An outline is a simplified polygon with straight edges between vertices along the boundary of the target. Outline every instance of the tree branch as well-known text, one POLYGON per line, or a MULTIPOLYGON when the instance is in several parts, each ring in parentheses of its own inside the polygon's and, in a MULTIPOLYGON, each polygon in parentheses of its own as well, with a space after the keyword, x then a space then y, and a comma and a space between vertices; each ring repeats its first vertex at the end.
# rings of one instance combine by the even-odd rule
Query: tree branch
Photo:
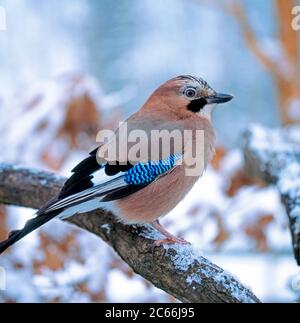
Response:
POLYGON ((236 19, 240 27, 243 34, 244 39, 248 47, 264 67, 268 69, 275 78, 281 79, 285 77, 283 72, 278 63, 273 61, 271 57, 267 54, 259 44, 259 42, 252 29, 247 15, 244 8, 240 3, 236 1, 232 1, 229 7, 229 11, 236 19))
POLYGON ((236 21, 238 23, 244 39, 247 46, 252 52, 263 66, 270 71, 273 76, 280 79, 284 78, 282 71, 277 63, 273 61, 271 57, 265 52, 259 43, 259 41, 256 36, 252 29, 250 22, 243 6, 240 1, 230 0, 222 2, 217 0, 193 0, 199 3, 204 4, 214 9, 218 9, 232 16, 236 21))
POLYGON ((248 174, 252 176, 257 176, 270 183, 275 183, 277 186, 286 209, 289 220, 292 237, 294 255, 298 265, 300 265, 300 139, 300 129, 295 127, 271 130, 260 126, 253 126, 244 133, 244 149, 245 167, 248 174))
MULTIPOLYGON (((148 280, 154 285, 184 302, 259 302, 258 298, 247 288, 242 285, 236 278, 197 253, 191 246, 174 245, 154 247, 153 240, 161 237, 159 233, 151 227, 145 226, 128 226, 117 222, 115 217, 104 210, 83 214, 79 214, 72 217, 68 221, 100 237, 109 244, 134 271, 148 280)), ((37 208, 41 207, 51 197, 57 195, 66 178, 47 172, 39 171, 6 164, 0 164, 0 202, 7 204, 37 208)))

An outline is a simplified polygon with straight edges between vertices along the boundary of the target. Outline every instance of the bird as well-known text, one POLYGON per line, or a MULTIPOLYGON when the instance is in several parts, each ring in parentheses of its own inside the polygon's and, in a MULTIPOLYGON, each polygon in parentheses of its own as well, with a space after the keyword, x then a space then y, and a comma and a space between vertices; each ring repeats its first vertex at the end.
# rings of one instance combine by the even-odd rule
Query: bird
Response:
POLYGON ((72 174, 66 181, 59 194, 39 209, 33 218, 27 221, 22 229, 13 231, 9 235, 7 239, 0 243, 0 253, 33 231, 54 218, 65 219, 79 213, 84 213, 101 208, 112 212, 120 222, 127 224, 149 224, 165 237, 156 241, 154 245, 159 246, 165 243, 188 243, 184 240, 170 233, 160 224, 159 219, 170 212, 187 194, 202 175, 205 168, 214 156, 216 136, 212 123, 212 111, 216 105, 227 102, 233 99, 233 95, 218 93, 202 78, 189 75, 180 75, 169 80, 160 86, 151 94, 142 107, 128 118, 117 128, 109 138, 95 149, 72 170, 72 174), (173 142, 162 142, 162 137, 153 136, 153 140, 141 146, 135 157, 129 156, 128 151, 135 146, 128 142, 128 138, 122 135, 125 125, 129 135, 138 131, 151 138, 153 131, 169 133, 175 130, 183 136, 179 140, 181 144, 177 145, 173 142), (199 154, 195 157, 202 162, 199 172, 188 176, 188 170, 193 168, 188 164, 194 152, 199 154), (107 156, 103 151, 106 146, 106 152, 117 142, 117 146, 125 149, 115 149, 118 153, 107 156), (196 131, 202 131, 203 137, 202 148, 198 152, 196 131), (191 136, 186 139, 184 135, 186 131, 191 131, 191 136), (155 156, 151 156, 152 150, 157 152, 155 156))

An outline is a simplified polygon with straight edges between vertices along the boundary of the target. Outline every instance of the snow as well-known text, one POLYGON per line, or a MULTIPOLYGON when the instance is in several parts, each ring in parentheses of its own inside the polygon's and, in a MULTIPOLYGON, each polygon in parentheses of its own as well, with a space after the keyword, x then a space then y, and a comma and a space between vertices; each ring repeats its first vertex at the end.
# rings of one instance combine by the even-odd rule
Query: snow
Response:
MULTIPOLYGON (((249 253, 246 263, 250 264, 255 263, 256 241, 245 233, 247 228, 256 224, 262 216, 270 214, 274 219, 265 229, 267 244, 273 253, 291 252, 291 245, 286 214, 275 186, 263 188, 252 185, 240 187, 233 198, 226 193, 232 179, 243 167, 243 158, 240 148, 228 151, 218 170, 209 167, 184 200, 161 221, 170 232, 183 237, 197 247, 172 245, 165 245, 166 253, 174 264, 175 268, 185 272, 197 261, 204 261, 198 249, 209 253, 209 257, 216 257, 219 250, 230 255, 217 262, 222 267, 226 265, 244 281, 251 286, 258 296, 267 299, 271 298, 269 290, 277 297, 292 300, 294 294, 288 290, 281 280, 277 290, 272 290, 272 282, 267 275, 263 275, 266 266, 271 269, 272 257, 267 264, 249 272, 259 278, 248 281, 243 275, 244 267, 240 265, 240 258, 231 256, 240 252, 249 253), (216 244, 214 240, 220 230, 217 220, 218 216, 228 236, 222 244, 216 244), (267 287, 261 287, 262 276, 267 287)), ((20 302, 30 301, 37 302, 58 300, 72 302, 92 302, 91 294, 97 295, 103 293, 106 301, 170 301, 165 293, 147 284, 140 276, 128 275, 128 268, 120 264, 119 259, 99 238, 58 220, 52 220, 38 231, 49 237, 47 252, 63 259, 63 267, 53 270, 46 267, 36 271, 34 267, 34 262, 43 262, 46 256, 44 250, 40 249, 40 235, 35 231, 19 243, 0 261, 0 265, 9 273, 6 279, 6 291, 0 295, 1 300, 13 299, 20 302), (75 237, 65 253, 56 246, 69 237, 75 237), (84 285, 88 292, 80 291, 77 286, 84 285), (12 265, 17 262, 22 268, 16 270, 12 265), (24 281, 22 288, 17 287, 24 281)), ((60 138, 54 139, 65 116, 61 111, 66 101, 67 81, 69 77, 65 77, 47 80, 33 85, 16 100, 14 112, 10 117, 18 120, 18 130, 8 121, 2 126, 9 139, 5 145, 10 154, 5 157, 5 161, 20 161, 34 167, 46 168, 44 163, 36 157, 44 146, 55 141, 55 145, 48 148, 54 160, 60 159, 62 152, 69 149, 68 142, 60 138), (45 120, 49 121, 48 127, 39 137, 35 134, 38 124, 45 120), (26 109, 35 98, 38 105, 38 113, 34 113, 30 109, 26 109)), ((269 138, 262 127, 253 125, 254 133, 251 143, 257 152, 265 149, 265 158, 269 157, 271 140, 276 141, 276 148, 284 155, 292 155, 300 143, 299 128, 287 129, 284 141, 275 130, 269 138), (293 141, 292 149, 286 143, 287 139, 293 141)), ((72 96, 81 95, 85 90, 105 110, 120 102, 124 93, 129 95, 131 91, 106 96, 91 77, 84 77, 83 82, 73 89, 72 96)), ((298 181, 292 174, 300 169, 297 161, 290 158, 287 162, 286 173, 279 185, 281 191, 298 194, 298 181)), ((8 229, 21 228, 35 211, 30 209, 8 207, 8 229)), ((78 149, 69 152, 59 172, 68 176, 75 164, 87 155, 86 151, 78 149)), ((165 237, 148 225, 144 227, 137 227, 140 236, 154 241, 165 237)), ((199 272, 188 276, 186 282, 194 288, 202 282, 200 277, 206 273, 199 272)), ((294 271, 292 255, 284 276, 286 282, 294 271)), ((222 284, 229 274, 224 273, 216 275, 216 281, 222 284)), ((246 300, 239 290, 234 289, 230 291, 240 300, 246 300)), ((102 228, 109 234, 111 227, 103 223, 102 228)), ((46 180, 41 180, 41 185, 47 185, 46 180)), ((294 209, 297 215, 299 210, 294 209)), ((17 169, 21 166, 13 166, 17 169)))
POLYGON ((162 223, 168 226, 170 232, 182 235, 181 232, 186 232, 185 239, 203 249, 212 249, 211 241, 216 234, 217 230, 215 220, 209 215, 214 212, 218 212, 221 216, 225 226, 231 231, 230 237, 226 242, 223 247, 227 250, 243 249, 248 250, 253 248, 247 236, 243 234, 243 228, 255 223, 261 215, 272 214, 277 224, 269 228, 268 241, 270 246, 278 250, 289 246, 289 233, 285 228, 288 222, 284 208, 281 203, 279 194, 275 186, 270 186, 266 188, 260 188, 252 186, 246 186, 241 188, 234 197, 228 197, 224 192, 228 181, 225 176, 221 176, 210 167, 182 202, 164 218, 162 219, 162 223), (193 216, 189 215, 194 208, 197 213, 193 216))
POLYGON ((163 245, 166 250, 166 255, 170 257, 176 269, 185 272, 192 268, 195 263, 202 264, 200 268, 197 273, 193 273, 187 277, 186 281, 189 285, 196 284, 200 285, 202 282, 201 274, 206 277, 215 281, 217 285, 220 284, 222 288, 226 288, 230 294, 238 300, 242 302, 254 302, 249 295, 247 291, 241 288, 238 284, 240 284, 239 280, 230 273, 226 271, 221 270, 217 272, 213 272, 209 270, 207 264, 207 260, 204 259, 199 251, 194 249, 191 245, 163 245))
MULTIPOLYGON (((15 271, 6 269, 6 286, 5 295, 8 299, 17 300, 20 302, 28 302, 30 299, 30 302, 39 302, 40 300, 38 291, 36 287, 32 283, 32 274, 31 270, 24 268, 26 269, 20 269, 17 275, 15 271)), ((0 297, 4 294, 0 294, 0 297)))
MULTIPOLYGON (((142 229, 139 233, 140 236, 146 238, 146 239, 157 240, 163 239, 164 237, 160 232, 156 230, 151 226, 147 224, 143 225, 145 226, 139 227, 142 229)), ((137 228, 139 226, 133 226, 137 228)))
MULTIPOLYGON (((294 273, 296 266, 291 254, 290 234, 287 228, 287 219, 275 186, 264 188, 252 186, 242 186, 234 197, 230 197, 225 194, 231 176, 241 168, 243 164, 240 151, 235 150, 228 153, 222 162, 219 171, 209 167, 203 177, 186 197, 172 212, 162 219, 162 223, 173 233, 183 237, 197 247, 196 251, 192 246, 165 245, 166 252, 170 257, 176 268, 185 272, 193 265, 194 261, 204 261, 198 249, 204 250, 209 258, 238 275, 242 282, 252 287, 255 293, 264 300, 275 298, 279 296, 291 301, 294 295, 284 283, 290 278, 289 273, 294 273), (269 278, 268 271, 272 269, 273 257, 265 256, 267 260, 263 265, 256 263, 257 255, 251 254, 255 249, 255 242, 243 233, 244 228, 254 223, 262 214, 272 214, 275 220, 266 229, 268 243, 273 253, 288 249, 289 255, 285 261, 287 267, 277 289, 272 290, 272 281, 283 271, 278 269, 278 273, 269 278), (221 254, 225 252, 226 256, 221 257, 212 241, 218 231, 215 220, 210 214, 218 212, 230 234, 229 238, 222 246, 221 254), (237 252, 250 252, 249 256, 232 256, 237 252), (243 274, 247 272, 251 279, 243 274)), ((128 277, 122 266, 112 266, 112 262, 117 259, 108 246, 96 237, 57 220, 53 221, 42 227, 40 231, 51 237, 52 241, 48 248, 52 252, 56 252, 54 246, 70 234, 76 235, 76 244, 70 256, 65 259, 64 268, 54 271, 44 269, 41 274, 36 274, 31 266, 32 259, 42 260, 42 251, 37 252, 39 243, 38 233, 33 233, 12 249, 8 259, 14 259, 23 265, 24 269, 16 271, 9 269, 9 262, 1 261, 0 266, 19 277, 7 277, 7 289, 4 295, 20 301, 49 301, 57 296, 61 301, 84 302, 92 301, 87 294, 76 290, 77 284, 85 284, 90 291, 97 294, 101 289, 105 291, 106 301, 168 301, 165 294, 153 287, 149 288, 139 276, 128 277), (19 294, 17 286, 9 283, 13 279, 27 282, 19 294), (80 257, 79 263, 76 257, 80 257)), ((34 212, 34 210, 10 207, 9 224, 10 229, 21 227, 34 212)), ((153 240, 162 239, 162 235, 150 226, 138 227, 140 236, 153 240)), ((74 160, 69 159, 62 173, 67 173, 78 160, 82 159, 82 153, 73 154, 74 160)), ((201 284, 201 273, 195 273, 187 278, 187 284, 201 284)), ((238 290, 232 290, 238 299, 243 299, 238 290)), ((289 189, 295 186, 284 183, 283 187, 289 189)), ((105 223, 102 227, 109 232, 110 227, 105 223)), ((215 277, 221 283, 225 276, 215 277)))
POLYGON ((287 194, 293 199, 295 199, 298 195, 299 197, 300 189, 300 164, 296 162, 293 162, 288 165, 284 168, 280 174, 278 184, 278 186, 280 190, 283 194, 287 194))
MULTIPOLYGON (((67 100, 86 93, 92 98, 101 113, 111 115, 119 105, 123 114, 130 114, 143 102, 154 87, 175 74, 192 73, 203 75, 218 89, 239 93, 231 105, 217 112, 215 122, 218 136, 224 144, 236 142, 240 139, 238 131, 248 125, 250 120, 260 120, 270 124, 277 122, 274 110, 276 99, 269 77, 246 51, 246 46, 234 46, 240 43, 239 35, 228 22, 231 18, 193 3, 170 0, 163 2, 147 0, 134 2, 126 14, 109 6, 92 4, 104 10, 97 10, 83 1, 72 1, 72 5, 59 1, 31 4, 14 0, 5 0, 3 4, 10 18, 8 29, 1 34, 1 82, 0 105, 1 160, 21 163, 33 167, 50 168, 40 157, 45 146, 54 161, 58 161, 66 151, 64 163, 58 167, 61 174, 70 175, 70 171, 87 153, 89 148, 70 150, 68 139, 56 137, 65 116, 65 105, 67 100), (65 74, 60 77, 52 77, 66 72, 91 70, 109 91, 103 90, 94 77, 78 72, 65 74), (220 42, 219 30, 230 34, 229 42, 220 42), (70 90, 70 79, 82 75, 81 81, 70 90), (231 76, 243 70, 243 83, 231 76), (45 122, 49 124, 37 135, 36 129, 45 122), (235 127, 230 127, 233 112, 235 119, 235 127), (136 97, 135 101, 126 106, 123 104, 136 97), (200 42, 194 41, 195 30, 200 42), (26 31, 23 22, 26 16, 26 31)), ((276 187, 263 188, 252 185, 239 187, 233 198, 226 193, 232 178, 244 166, 241 149, 229 150, 217 171, 209 167, 203 177, 181 203, 161 221, 167 229, 191 242, 218 263, 236 274, 264 300, 293 301, 300 295, 289 288, 289 280, 300 275, 292 255, 287 218, 276 187), (267 213, 274 218, 264 231, 269 249, 264 255, 257 251, 256 240, 245 233, 247 226, 254 226, 267 213), (228 236, 221 244, 214 241, 220 231, 218 220, 228 236)), ((105 243, 93 235, 61 221, 51 221, 37 232, 31 234, 0 258, 0 264, 7 272, 6 292, 0 294, 0 301, 41 301, 92 302, 96 295, 103 294, 103 301, 170 301, 169 297, 161 291, 149 286, 140 276, 134 275, 105 243), (36 269, 36 263, 46 257, 44 249, 63 258, 63 267, 56 270, 45 267, 36 269), (47 248, 41 249, 41 233, 47 237, 47 248)), ((285 156, 282 160, 291 170, 299 161, 285 157, 294 154, 300 142, 300 133, 298 128, 288 129, 284 138, 274 130, 269 138, 262 127, 256 125, 253 144, 258 149, 265 148, 262 158, 269 158, 271 151, 270 142, 274 142, 277 150, 285 156), (285 144, 288 139, 295 143, 292 149, 285 144)), ((266 27, 273 24, 270 15, 261 14, 261 1, 253 9, 256 30, 263 16, 268 37, 261 35, 263 49, 286 75, 292 72, 283 55, 282 49, 266 27)), ((35 210, 7 206, 7 229, 19 228, 34 214, 35 210)), ((291 173, 286 173, 279 184, 280 190, 296 197, 298 183, 291 173)), ((290 102, 288 114, 297 121, 300 117, 299 99, 290 102)), ((144 238, 155 240, 163 237, 156 230, 149 228, 138 232, 144 238)), ((184 269, 187 265, 180 257, 173 259, 179 268, 184 269)), ((197 284, 197 275, 187 278, 193 284, 197 284)), ((291 214, 298 216, 299 210, 295 207, 291 214)), ((103 227, 108 233, 110 229, 105 223, 103 227)), ((278 165, 273 164, 274 174, 278 165)))
POLYGON ((298 206, 294 208, 290 214, 291 218, 298 218, 300 215, 300 206, 298 206))
POLYGON ((53 243, 57 242, 62 241, 67 235, 70 231, 70 224, 69 224, 66 222, 65 221, 63 225, 61 225, 61 221, 57 219, 53 219, 53 220, 48 222, 45 226, 43 226, 39 229, 41 233, 48 234, 50 231, 51 233, 51 239, 55 242, 53 243))
POLYGON ((201 252, 195 249, 190 245, 188 244, 165 244, 164 246, 163 244, 165 251, 166 249, 166 256, 169 256, 175 267, 178 270, 185 272, 197 261, 199 262, 201 259, 201 252), (171 252, 171 250, 175 251, 176 252, 171 252))
POLYGON ((277 154, 282 154, 282 156, 288 159, 288 161, 295 159, 299 158, 300 153, 296 151, 298 151, 300 143, 300 128, 296 126, 283 129, 271 129, 264 127, 260 125, 255 124, 248 127, 251 134, 250 142, 250 146, 251 150, 257 153, 263 160, 267 160, 272 152, 276 151, 277 154))
POLYGON ((104 224, 100 226, 105 230, 107 234, 110 234, 111 228, 109 224, 104 224))
POLYGON ((238 284, 241 283, 233 275, 226 271, 217 273, 211 278, 218 284, 220 284, 226 287, 229 293, 240 302, 245 303, 253 303, 255 302, 243 288, 242 290, 238 284))
POLYGON ((192 283, 201 284, 201 280, 202 282, 200 275, 198 274, 193 273, 192 275, 191 273, 191 275, 187 277, 186 282, 190 285, 194 284, 192 283))
POLYGON ((234 175, 237 171, 242 169, 243 165, 243 155, 241 150, 239 149, 231 149, 226 155, 222 161, 220 169, 220 172, 226 176, 227 177, 234 175))
POLYGON ((115 269, 110 271, 108 275, 107 288, 107 302, 118 302, 144 302, 155 297, 156 301, 163 302, 167 300, 166 296, 164 293, 153 287, 147 290, 147 296, 145 293, 145 282, 141 280, 136 276, 130 278, 120 271, 115 269))
POLYGON ((74 262, 68 263, 67 263, 63 269, 55 273, 55 282, 59 285, 70 285, 78 283, 87 279, 89 273, 86 269, 84 265, 79 263, 74 262))
POLYGON ((211 255, 211 260, 222 265, 223 267, 233 272, 244 285, 251 286, 252 292, 265 302, 279 302, 283 300, 291 302, 295 297, 295 291, 291 287, 292 281, 297 279, 300 274, 299 267, 297 267, 291 253, 281 255, 271 254, 255 254, 251 255, 243 254, 232 255, 218 254, 211 255), (279 296, 278 293, 279 289, 281 291, 279 296))
MULTIPOLYGON (((6 133, 6 141, 2 143, 6 147, 6 152, 5 160, 24 164, 28 163, 32 163, 32 156, 39 156, 44 154, 45 148, 54 160, 60 160, 65 152, 69 150, 69 142, 63 137, 58 136, 66 118, 68 104, 73 100, 86 96, 95 104, 99 111, 110 110, 122 104, 129 99, 127 96, 133 96, 133 89, 127 89, 107 95, 105 94, 96 80, 92 77, 87 75, 76 73, 71 73, 50 79, 42 80, 33 84, 10 101, 11 112, 6 117, 6 122, 0 124, 0 130, 6 133), (14 149, 7 149, 10 147, 14 147, 14 149)), ((38 162, 36 166, 42 167, 44 163, 38 162)))
POLYGON ((289 202, 290 215, 297 220, 294 224, 295 232, 300 232, 300 218, 298 209, 300 204, 300 149, 300 128, 296 126, 283 129, 278 129, 272 130, 264 128, 260 126, 252 126, 251 129, 253 135, 250 141, 250 145, 256 154, 261 158, 264 163, 268 164, 272 175, 278 179, 277 186, 281 194, 282 194, 288 198, 289 202), (272 154, 276 153, 278 157, 272 159, 272 154))

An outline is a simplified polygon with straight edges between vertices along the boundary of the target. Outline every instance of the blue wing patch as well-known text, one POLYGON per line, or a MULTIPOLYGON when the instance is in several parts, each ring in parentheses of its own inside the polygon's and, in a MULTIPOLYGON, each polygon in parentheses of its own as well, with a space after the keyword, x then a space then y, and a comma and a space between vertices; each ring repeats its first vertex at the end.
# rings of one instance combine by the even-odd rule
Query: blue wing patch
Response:
POLYGON ((98 165, 94 156, 90 156, 82 162, 74 169, 74 173, 66 183, 59 196, 58 200, 51 204, 43 211, 48 212, 59 209, 66 209, 83 203, 95 198, 101 198, 101 201, 109 201, 125 197, 143 188, 155 180, 160 176, 170 171, 182 157, 182 154, 172 154, 169 158, 155 162, 151 161, 144 163, 141 162, 135 165, 130 164, 121 166, 118 162, 116 165, 98 165))
POLYGON ((177 161, 181 158, 182 154, 173 154, 168 159, 155 162, 149 161, 151 162, 144 163, 140 162, 134 166, 123 175, 124 181, 129 185, 141 185, 148 184, 155 180, 158 176, 168 172, 174 167, 177 161))

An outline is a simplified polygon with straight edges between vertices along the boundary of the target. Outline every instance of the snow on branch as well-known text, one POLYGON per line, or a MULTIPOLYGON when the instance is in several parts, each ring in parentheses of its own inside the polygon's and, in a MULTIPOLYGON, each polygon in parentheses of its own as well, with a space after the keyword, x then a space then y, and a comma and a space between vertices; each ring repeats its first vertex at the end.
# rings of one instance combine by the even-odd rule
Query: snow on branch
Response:
MULTIPOLYGON (((119 255, 134 271, 142 276, 154 285, 183 302, 253 302, 259 302, 258 298, 246 287, 241 284, 238 280, 229 273, 214 264, 202 256, 189 245, 173 245, 154 247, 153 240, 161 238, 159 233, 151 227, 145 226, 130 226, 119 223, 114 216, 101 209, 87 214, 79 214, 72 217, 68 221, 100 237, 114 249, 119 255)), ((0 202, 24 207, 38 208, 58 193, 66 178, 48 172, 40 171, 7 164, 0 164, 0 202)))
POLYGON ((289 219, 290 227, 292 238, 294 254, 298 265, 300 265, 300 128, 295 126, 281 129, 269 129, 256 125, 249 128, 245 133, 244 149, 245 165, 247 173, 252 176, 257 176, 270 183, 276 183, 283 202, 286 208, 289 219))

